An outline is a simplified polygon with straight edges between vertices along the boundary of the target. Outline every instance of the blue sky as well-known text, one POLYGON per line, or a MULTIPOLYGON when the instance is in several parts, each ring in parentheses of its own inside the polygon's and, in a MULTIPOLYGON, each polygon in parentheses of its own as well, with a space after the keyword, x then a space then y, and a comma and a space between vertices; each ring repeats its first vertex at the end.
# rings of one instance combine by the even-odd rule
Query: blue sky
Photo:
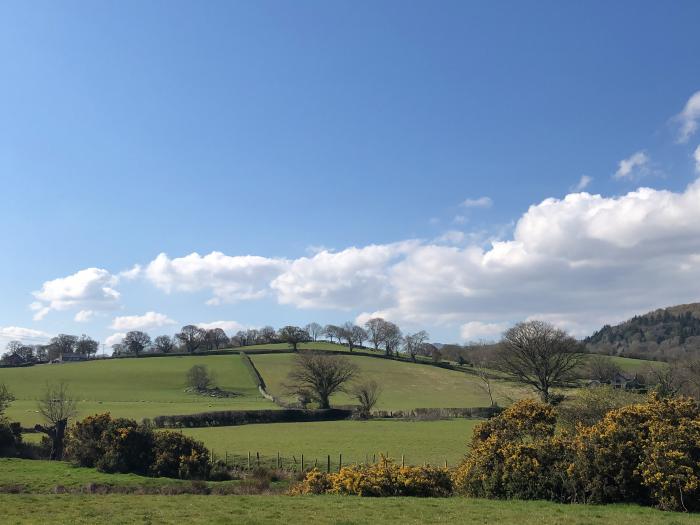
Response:
POLYGON ((633 313, 673 303, 700 300, 700 233, 694 224, 700 205, 695 152, 700 140, 692 125, 700 119, 700 47, 698 2, 530 2, 7 2, 0 4, 0 182, 2 188, 0 342, 16 336, 32 342, 59 332, 88 333, 105 341, 131 327, 170 334, 181 324, 226 321, 226 327, 355 320, 379 313, 410 330, 426 328, 437 342, 496 337, 505 325, 534 316, 549 319, 579 335, 633 313), (566 198, 582 190, 600 198, 566 198))

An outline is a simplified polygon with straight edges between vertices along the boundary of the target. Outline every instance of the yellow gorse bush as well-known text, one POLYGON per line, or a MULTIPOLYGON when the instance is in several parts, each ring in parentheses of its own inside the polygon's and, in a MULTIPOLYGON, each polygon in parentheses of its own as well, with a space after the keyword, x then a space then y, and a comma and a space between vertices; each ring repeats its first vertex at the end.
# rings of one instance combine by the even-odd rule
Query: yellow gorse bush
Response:
POLYGON ((475 428, 471 451, 453 475, 455 491, 466 495, 482 497, 533 499, 547 499, 565 502, 634 502, 654 505, 665 510, 700 510, 700 413, 697 403, 687 398, 662 399, 652 394, 645 401, 608 412, 601 421, 591 426, 578 425, 574 432, 556 433, 556 417, 552 408, 531 400, 519 401, 495 418, 475 428))
POLYGON ((379 462, 369 465, 355 465, 342 468, 337 473, 324 473, 315 468, 306 474, 305 479, 291 489, 291 494, 321 494, 328 493, 333 494, 367 496, 373 497, 396 496, 439 497, 449 496, 452 492, 452 480, 448 469, 428 466, 399 466, 387 458, 382 458, 379 462))

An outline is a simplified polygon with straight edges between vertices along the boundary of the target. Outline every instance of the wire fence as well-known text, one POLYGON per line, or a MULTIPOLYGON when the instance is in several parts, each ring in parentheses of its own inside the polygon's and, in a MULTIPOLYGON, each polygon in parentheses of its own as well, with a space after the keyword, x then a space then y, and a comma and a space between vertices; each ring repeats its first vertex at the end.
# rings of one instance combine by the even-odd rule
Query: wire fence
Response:
MULTIPOLYGON (((327 472, 339 471, 344 466, 355 464, 375 464, 383 458, 390 458, 388 453, 368 453, 361 457, 355 454, 345 456, 341 453, 331 454, 295 454, 289 455, 278 452, 274 454, 262 454, 258 452, 249 452, 245 454, 225 452, 221 454, 211 451, 211 461, 221 461, 231 468, 243 471, 248 471, 260 468, 281 470, 293 472, 300 472, 314 468, 327 472)), ((415 462, 410 463, 406 455, 401 455, 400 457, 391 459, 401 466, 410 465, 415 465, 415 462)), ((448 459, 433 463, 422 462, 419 464, 449 467, 448 459)))

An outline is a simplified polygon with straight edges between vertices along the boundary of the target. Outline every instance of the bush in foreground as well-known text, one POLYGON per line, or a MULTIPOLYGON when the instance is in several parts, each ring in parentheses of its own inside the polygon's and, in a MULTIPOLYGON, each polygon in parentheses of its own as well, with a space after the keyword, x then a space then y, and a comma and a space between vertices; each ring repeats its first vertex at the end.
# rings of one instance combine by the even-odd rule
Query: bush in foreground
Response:
POLYGON ((306 494, 334 494, 376 497, 403 496, 426 497, 444 497, 452 494, 452 481, 448 469, 427 466, 419 467, 401 467, 384 458, 380 462, 370 465, 356 465, 343 468, 337 473, 324 473, 316 469, 311 470, 301 482, 291 488, 291 493, 295 495, 306 494))
POLYGON ((457 492, 468 496, 494 498, 541 499, 564 502, 597 503, 631 502, 656 506, 665 510, 700 510, 700 410, 693 400, 686 398, 661 399, 652 394, 646 401, 609 411, 599 422, 589 426, 579 424, 573 432, 556 433, 556 416, 552 407, 530 400, 517 402, 495 418, 481 424, 475 429, 470 453, 454 473, 454 487, 457 492))
POLYGON ((168 431, 154 432, 148 427, 127 419, 114 419, 108 414, 97 414, 76 423, 69 431, 68 438, 67 455, 79 466, 94 467, 103 472, 134 473, 184 479, 206 479, 210 471, 209 451, 199 442, 177 433, 168 431))

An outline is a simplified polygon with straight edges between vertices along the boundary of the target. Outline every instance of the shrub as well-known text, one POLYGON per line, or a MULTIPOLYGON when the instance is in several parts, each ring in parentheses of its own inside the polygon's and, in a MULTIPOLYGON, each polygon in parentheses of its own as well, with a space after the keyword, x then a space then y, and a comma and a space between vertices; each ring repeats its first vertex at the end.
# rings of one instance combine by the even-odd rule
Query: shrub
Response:
POLYGON ((66 451, 66 456, 72 460, 76 465, 86 467, 94 467, 100 458, 105 456, 107 444, 105 438, 106 434, 115 433, 120 428, 134 428, 138 426, 135 421, 123 418, 113 419, 108 412, 87 417, 81 421, 75 423, 70 429, 67 436, 66 451))
MULTIPOLYGON (((124 419, 114 419, 108 414, 97 414, 75 424, 70 430, 67 449, 71 459, 78 465, 96 468, 105 472, 135 473, 186 479, 206 479, 210 470, 209 452, 201 443, 180 434, 172 432, 153 432, 149 426, 139 425, 134 420, 124 419)), ((223 472, 218 472, 216 476, 223 476, 223 472)))
POLYGON ((131 473, 146 474, 153 463, 154 445, 154 435, 150 430, 141 426, 129 426, 127 427, 119 427, 111 431, 105 432, 102 439, 104 453, 96 462, 97 469, 104 472, 115 473, 131 473))
POLYGON ((554 410, 550 406, 530 401, 520 401, 493 419, 476 426, 471 451, 454 473, 453 478, 456 491, 469 496, 502 498, 547 499, 556 501, 597 503, 630 502, 657 506, 665 510, 696 510, 700 508, 700 411, 696 403, 689 398, 661 399, 653 394, 644 402, 609 411, 600 421, 591 426, 579 424, 574 431, 555 434, 554 410))
POLYGON ((380 462, 370 465, 358 465, 345 467, 336 473, 323 473, 316 469, 311 470, 301 482, 292 487, 291 494, 325 494, 323 493, 377 497, 402 496, 429 497, 442 497, 449 496, 452 492, 452 482, 448 469, 427 466, 417 467, 400 467, 383 457, 380 462))
POLYGON ((150 469, 151 475, 186 479, 206 479, 211 467, 209 459, 209 453, 202 443, 176 432, 164 431, 155 434, 154 447, 154 459, 150 469))
POLYGON ((193 365, 188 371, 186 376, 188 386, 196 390, 206 390, 213 386, 213 375, 205 365, 193 365))
POLYGON ((13 456, 17 455, 22 444, 21 430, 18 423, 9 423, 0 419, 0 457, 7 456, 13 456))

